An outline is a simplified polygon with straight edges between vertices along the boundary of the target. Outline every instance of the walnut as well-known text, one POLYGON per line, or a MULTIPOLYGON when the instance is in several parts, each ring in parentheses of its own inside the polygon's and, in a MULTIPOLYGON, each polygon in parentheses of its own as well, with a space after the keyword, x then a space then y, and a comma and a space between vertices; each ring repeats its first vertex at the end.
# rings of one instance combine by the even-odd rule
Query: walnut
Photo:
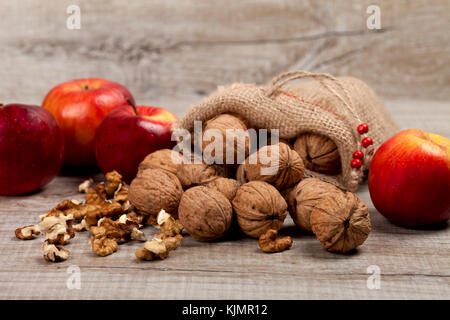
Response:
POLYGON ((116 191, 122 184, 122 176, 118 172, 114 170, 114 171, 106 173, 105 175, 106 181, 105 191, 108 196, 109 197, 113 196, 116 191))
MULTIPOLYGON (((129 240, 133 240, 144 241, 146 240, 145 234, 141 231, 139 230, 142 226, 136 219, 132 218, 127 214, 123 214, 117 221, 118 225, 121 230, 122 234, 122 239, 125 239, 125 242, 129 240)), ((121 243, 120 239, 118 243, 121 243)))
POLYGON ((339 152, 335 143, 330 139, 322 135, 314 133, 303 133, 296 140, 293 147, 301 157, 307 169, 321 173, 332 174, 339 174, 341 167, 341 162, 339 152))
POLYGON ((209 182, 213 180, 217 177, 227 177, 227 170, 225 167, 217 165, 208 165, 204 163, 184 163, 181 167, 177 174, 177 176, 183 188, 186 189, 193 186, 203 184, 209 182))
POLYGON ((119 203, 123 205, 128 202, 128 186, 124 184, 121 183, 116 190, 113 196, 113 202, 115 202, 119 203))
POLYGON ((330 194, 341 193, 342 191, 333 185, 315 178, 308 178, 301 181, 291 192, 288 201, 290 214, 296 226, 305 231, 312 232, 310 221, 311 212, 321 199, 330 194))
POLYGON ((91 237, 91 241, 92 251, 96 254, 100 256, 106 256, 111 254, 117 251, 118 249, 118 244, 116 240, 111 238, 109 238, 105 235, 101 233, 104 232, 104 228, 98 230, 96 235, 91 237))
POLYGON ((131 232, 130 237, 131 240, 142 241, 146 241, 146 238, 144 232, 141 231, 137 228, 133 228, 131 232))
POLYGON ((259 238, 258 244, 262 251, 266 253, 271 253, 280 252, 290 248, 293 242, 291 237, 289 236, 277 239, 278 232, 277 230, 269 229, 266 233, 262 234, 259 238))
POLYGON ((147 215, 152 215, 156 216, 160 211, 162 209, 169 213, 176 211, 183 191, 180 183, 177 177, 173 174, 164 170, 155 168, 156 169, 150 168, 145 170, 137 177, 131 183, 129 190, 129 199, 132 205, 141 213, 147 215))
POLYGON ((117 221, 112 220, 109 218, 103 218, 99 220, 97 226, 93 226, 89 229, 94 237, 99 237, 106 236, 107 238, 114 239, 120 244, 130 241, 132 235, 140 239, 144 238, 145 240, 145 236, 139 229, 139 225, 134 221, 128 219, 126 215, 122 215, 117 221), (138 231, 133 231, 136 229, 138 231))
POLYGON ((88 188, 88 191, 85 196, 85 203, 88 204, 100 204, 104 203, 107 199, 108 196, 106 190, 105 184, 101 181, 94 189, 92 188, 88 188))
POLYGON ((230 202, 235 196, 237 191, 240 186, 240 183, 236 180, 227 178, 219 177, 215 177, 217 178, 205 184, 208 188, 211 188, 220 192, 225 195, 225 196, 230 202))
POLYGON ((70 242, 70 239, 74 237, 76 232, 72 229, 73 215, 66 215, 62 214, 53 215, 44 217, 40 225, 41 227, 45 229, 45 239, 51 244, 60 244, 64 245, 70 242))
POLYGON ((86 213, 85 208, 83 208, 83 204, 80 202, 76 200, 64 200, 55 207, 49 211, 47 213, 44 217, 49 216, 62 214, 67 215, 72 215, 75 221, 79 221, 83 219, 86 213))
POLYGON ((145 243, 143 247, 138 249, 135 254, 138 259, 147 260, 149 261, 159 259, 164 259, 168 257, 169 252, 176 249, 178 245, 180 245, 183 239, 182 235, 177 235, 173 237, 160 236, 158 235, 153 238, 149 241, 145 243))
POLYGON ((143 227, 144 217, 143 215, 140 215, 133 211, 131 211, 126 213, 126 218, 135 222, 139 225, 139 228, 141 228, 143 227))
POLYGON ((173 174, 177 174, 177 173, 181 167, 182 155, 174 150, 168 149, 162 149, 151 153, 145 157, 143 161, 139 164, 138 171, 138 175, 148 168, 157 168, 165 170, 173 174), (178 163, 173 161, 173 159, 178 159, 181 161, 178 163))
POLYGON ((227 159, 226 152, 233 152, 232 164, 236 164, 238 160, 238 148, 245 148, 241 151, 243 159, 244 159, 248 156, 250 147, 250 139, 247 129, 247 122, 240 116, 236 114, 221 114, 207 121, 203 133, 202 148, 203 154, 211 154, 212 159, 207 159, 218 164, 225 164, 230 162, 227 159), (217 156, 215 153, 216 149, 209 152, 205 152, 205 149, 215 146, 214 138, 210 140, 205 137, 205 134, 209 131, 211 135, 214 131, 220 133, 222 137, 223 146, 217 156), (230 131, 235 130, 232 135, 230 131), (212 143, 211 147, 207 147, 212 143))
POLYGON ((86 222, 86 221, 85 217, 80 223, 73 225, 73 228, 76 232, 80 232, 89 230, 89 226, 86 222))
POLYGON ((85 207, 86 211, 85 217, 86 223, 90 226, 96 225, 99 219, 107 217, 110 218, 116 218, 120 216, 123 212, 122 207, 120 203, 114 203, 105 202, 100 205, 88 205, 85 207))
POLYGON ((70 252, 59 245, 50 244, 48 241, 44 241, 43 245, 42 246, 42 253, 45 260, 51 262, 59 262, 67 260, 70 254, 70 252))
POLYGON ((239 165, 237 170, 236 173, 236 179, 241 185, 246 183, 249 182, 249 181, 246 176, 245 171, 245 163, 239 165))
POLYGON ((345 193, 341 192, 331 194, 321 199, 312 211, 310 221, 313 232, 327 251, 345 253, 355 248, 364 243, 370 232, 371 228, 370 218, 368 209, 365 203, 360 200, 357 196, 350 192, 345 193))
POLYGON ((94 182, 94 181, 91 177, 90 179, 83 181, 78 187, 78 191, 81 193, 88 193, 90 189, 94 182))
POLYGON ((204 186, 196 186, 186 191, 183 195, 180 202, 178 213, 182 224, 193 238, 200 241, 210 241, 222 237, 231 226, 233 215, 232 207, 229 200, 220 192, 204 186))
POLYGON ((287 203, 275 187, 263 181, 252 181, 243 185, 239 188, 235 197, 232 202, 240 228, 246 234, 252 237, 258 238, 270 229, 279 230, 281 227, 287 215, 287 203))
POLYGON ((15 236, 20 239, 23 240, 31 240, 35 238, 33 235, 38 235, 40 234, 40 230, 39 225, 29 225, 15 230, 15 236))
POLYGON ((261 148, 256 152, 249 156, 246 160, 243 168, 244 172, 242 174, 245 180, 252 181, 256 180, 265 181, 273 185, 278 189, 288 188, 294 185, 302 179, 304 172, 304 167, 303 162, 299 155, 286 144, 282 142, 278 144, 265 146, 261 148), (271 161, 262 160, 266 158, 271 161))
POLYGON ((176 236, 176 235, 181 233, 184 227, 183 226, 180 221, 181 220, 176 220, 169 214, 164 211, 166 210, 161 210, 157 217, 157 223, 160 229, 161 233, 169 237, 171 237, 176 236))

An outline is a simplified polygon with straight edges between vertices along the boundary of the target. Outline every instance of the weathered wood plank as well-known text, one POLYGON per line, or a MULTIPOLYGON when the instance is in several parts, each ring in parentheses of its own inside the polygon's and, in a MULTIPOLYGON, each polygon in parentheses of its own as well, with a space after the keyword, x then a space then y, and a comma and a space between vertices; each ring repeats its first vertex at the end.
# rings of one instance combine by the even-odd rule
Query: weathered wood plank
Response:
POLYGON ((220 84, 242 81, 264 84, 278 73, 297 68, 329 72, 339 75, 354 75, 368 82, 381 96, 432 100, 449 98, 450 72, 448 67, 450 60, 450 45, 446 31, 450 23, 447 17, 449 2, 444 0, 434 1, 431 6, 425 1, 377 1, 381 8, 383 29, 377 33, 366 28, 366 9, 370 1, 351 2, 345 1, 234 1, 225 3, 218 1, 152 1, 127 3, 122 1, 78 1, 82 11, 82 30, 68 30, 65 26, 67 1, 49 0, 44 7, 38 0, 16 1, 1 0, 3 17, 0 21, 0 37, 2 45, 0 56, 1 99, 7 102, 20 101, 39 104, 48 90, 57 83, 73 78, 99 76, 118 81, 128 86, 140 102, 164 106, 181 115, 184 109, 220 84))
MULTIPOLYGON (((387 107, 404 128, 417 127, 450 137, 450 91, 450 43, 447 36, 449 1, 438 0, 429 5, 427 1, 296 1, 162 1, 70 1, 48 0, 44 5, 38 0, 0 0, 2 16, 0 20, 0 100, 39 104, 48 90, 57 83, 74 78, 96 76, 108 78, 127 85, 140 103, 167 107, 179 115, 218 85, 239 81, 265 84, 278 73, 297 68, 358 77, 368 82, 385 99, 387 107), (66 6, 73 3, 80 4, 82 11, 82 30, 72 31, 65 29, 66 6), (379 4, 382 11, 382 32, 367 31, 365 10, 369 4, 379 4)), ((91 254, 87 234, 78 234, 67 248, 72 252, 72 258, 60 264, 47 264, 40 255, 41 240, 19 241, 14 236, 14 228, 37 222, 37 217, 65 198, 81 199, 75 188, 85 178, 60 176, 41 191, 25 197, 0 197, 0 298, 92 299, 103 298, 139 299, 202 298, 206 299, 257 298, 289 299, 294 298, 382 298, 387 299, 450 298, 450 227, 439 230, 415 230, 400 228, 389 223, 374 209, 366 185, 357 193, 369 206, 373 222, 373 231, 365 244, 353 255, 328 254, 313 236, 296 232, 289 219, 283 232, 294 236, 294 248, 281 254, 267 255, 260 253, 254 240, 246 239, 213 243, 200 243, 189 238, 165 261, 143 262, 135 259, 134 252, 140 243, 125 244, 112 256, 101 258, 91 254), (67 290, 67 268, 72 264, 81 268, 81 290, 67 290), (366 270, 369 265, 378 265, 381 271, 381 290, 368 290, 366 283, 369 276, 366 270)), ((146 227, 147 236, 155 231, 146 227)))
MULTIPOLYGON (((102 259, 91 253, 87 233, 78 234, 67 247, 72 253, 72 257, 63 263, 55 264, 45 263, 40 254, 41 240, 23 241, 15 239, 13 232, 16 227, 35 223, 38 216, 65 198, 81 199, 82 195, 76 193, 77 185, 86 177, 58 177, 42 191, 26 197, 0 197, 0 257, 0 298, 95 299, 99 298, 154 299, 179 299, 184 298, 207 299, 257 298, 278 299, 309 298, 349 299, 374 298, 395 299, 450 298, 450 228, 435 230, 416 230, 401 228, 387 222, 373 207, 366 184, 358 192, 358 196, 369 205, 372 218, 373 230, 365 244, 353 255, 332 254, 323 250, 319 242, 312 236, 296 231, 291 220, 287 220, 282 232, 294 236, 294 244, 291 250, 279 254, 267 255, 260 252, 255 241, 247 238, 214 243, 199 243, 188 236, 180 248, 173 252, 167 260, 151 262, 138 261, 134 256, 134 251, 141 245, 135 242, 122 245, 117 253, 102 259), (69 276, 67 269, 71 264, 81 268, 81 290, 67 290, 66 282, 69 276), (371 265, 379 266, 381 273, 381 288, 377 290, 368 290, 366 283, 369 276, 366 269, 371 265)), ((386 103, 395 116, 404 127, 416 126, 448 134, 450 116, 444 103, 432 102, 424 103, 439 111, 431 117, 422 107, 422 103, 395 100, 386 103)), ((148 226, 144 231, 148 236, 156 231, 148 226)))

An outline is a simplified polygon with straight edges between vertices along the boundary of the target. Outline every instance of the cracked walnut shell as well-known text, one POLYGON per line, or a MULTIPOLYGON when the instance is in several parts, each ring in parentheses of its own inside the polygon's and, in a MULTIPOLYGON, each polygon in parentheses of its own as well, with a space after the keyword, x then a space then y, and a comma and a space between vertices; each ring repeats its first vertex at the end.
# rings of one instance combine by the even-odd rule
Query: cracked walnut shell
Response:
POLYGON ((307 169, 317 172, 329 174, 339 174, 341 167, 341 162, 338 149, 335 143, 329 138, 319 134, 311 133, 304 133, 297 138, 293 146, 294 150, 300 155, 307 169))
POLYGON ((246 159, 243 169, 238 174, 240 180, 254 181, 255 180, 264 181, 273 185, 278 189, 284 189, 293 186, 303 178, 304 170, 304 165, 302 160, 296 151, 292 150, 286 143, 281 142, 277 144, 265 146, 261 148, 246 159))
POLYGON ((368 209, 365 203, 360 200, 357 196, 350 192, 345 193, 341 192, 331 194, 323 198, 315 207, 312 211, 310 221, 313 232, 327 251, 345 253, 355 248, 364 243, 368 236, 371 230, 371 223, 368 209))
POLYGON ((163 209, 169 213, 175 212, 177 208, 183 192, 181 185, 177 177, 173 174, 164 170, 156 168, 150 168, 145 170, 137 177, 133 180, 129 188, 128 198, 132 205, 137 209, 139 213, 146 215, 151 215, 155 216, 163 209))
POLYGON ((222 237, 232 224, 233 212, 230 201, 220 192, 204 186, 197 186, 187 190, 182 196, 178 212, 181 223, 193 238, 200 241, 210 241, 222 237))
POLYGON ((287 204, 285 200, 274 186, 262 181, 252 181, 243 185, 239 188, 235 197, 232 202, 235 211, 237 215, 238 224, 243 232, 251 237, 258 238, 270 229, 279 230, 282 226, 287 214, 287 204))
POLYGON ((305 231, 312 232, 310 220, 311 212, 320 200, 326 196, 331 194, 342 193, 342 191, 332 184, 322 181, 316 178, 308 178, 303 180, 293 188, 288 197, 289 208, 289 212, 296 226, 305 231))

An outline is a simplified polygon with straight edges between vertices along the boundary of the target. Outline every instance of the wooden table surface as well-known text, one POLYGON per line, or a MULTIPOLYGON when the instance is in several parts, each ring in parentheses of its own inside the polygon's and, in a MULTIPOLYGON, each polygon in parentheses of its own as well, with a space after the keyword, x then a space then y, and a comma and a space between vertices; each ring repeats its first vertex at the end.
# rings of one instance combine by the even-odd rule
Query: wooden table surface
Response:
MULTIPOLYGON (((302 1, 294 0, 272 1, 230 1, 226 7, 223 1, 163 1, 79 0, 82 16, 82 29, 69 31, 65 26, 69 1, 47 0, 44 5, 38 0, 0 0, 3 15, 0 21, 0 79, 0 101, 40 104, 46 92, 56 84, 73 78, 99 76, 126 84, 140 103, 166 107, 181 116, 188 106, 197 102, 217 86, 237 81, 264 84, 281 72, 297 69, 360 77, 374 88, 396 120, 405 128, 416 127, 450 137, 450 42, 446 31, 450 26, 448 18, 449 1, 437 0, 429 7, 426 1, 302 1), (382 31, 371 31, 366 28, 366 7, 374 2, 382 9, 382 31)), ((64 199, 82 199, 83 195, 76 193, 77 185, 87 177, 60 176, 39 192, 19 197, 0 197, 0 299, 246 299, 363 299, 450 298, 450 227, 434 230, 412 230, 391 225, 372 207, 366 183, 356 194, 369 205, 373 229, 367 241, 352 255, 329 254, 313 236, 296 231, 291 220, 287 219, 282 232, 294 236, 294 245, 289 251, 270 255, 261 253, 255 240, 247 239, 202 244, 189 237, 166 260, 147 262, 136 260, 134 252, 142 243, 132 242, 122 245, 115 254, 102 258, 92 254, 87 233, 78 233, 67 247, 73 254, 67 261, 55 264, 44 262, 40 250, 42 239, 20 241, 14 237, 14 228, 38 222, 38 217, 64 199), (380 289, 370 289, 367 284, 370 266, 380 269, 380 289), (72 266, 80 268, 80 289, 69 289, 67 284, 72 266)), ((149 237, 155 230, 148 226, 144 231, 149 237)), ((99 182, 101 175, 94 175, 99 182)))
MULTIPOLYGON (((83 195, 77 193, 77 185, 86 178, 60 176, 41 191, 25 197, 0 197, 0 257, 0 298, 65 299, 241 299, 344 299, 381 298, 385 299, 424 298, 450 298, 450 228, 446 227, 436 230, 414 230, 397 227, 386 220, 374 209, 365 183, 356 194, 369 206, 373 229, 366 242, 354 254, 340 255, 326 252, 314 236, 302 233, 293 227, 292 220, 288 219, 281 233, 292 235, 295 242, 290 250, 276 254, 265 254, 260 251, 255 240, 247 238, 213 243, 202 243, 187 237, 180 248, 172 252, 166 260, 147 262, 136 260, 134 252, 142 243, 132 242, 120 246, 118 252, 108 257, 96 257, 91 251, 88 234, 79 232, 66 248, 73 254, 67 261, 60 263, 49 263, 43 260, 40 250, 42 238, 23 242, 14 237, 14 228, 36 223, 39 215, 54 206, 63 199, 82 199, 83 195), (380 267, 380 289, 369 289, 367 268, 374 265, 380 267), (71 275, 68 271, 70 266, 80 267, 80 289, 68 289, 67 282, 71 275)), ((410 101, 387 101, 388 105, 396 118, 404 127, 419 127, 450 136, 450 113, 448 105, 443 103, 427 103, 436 110, 432 116, 423 110, 422 103, 416 105, 410 101)), ((157 231, 151 227, 143 229, 147 236, 157 231)), ((95 175, 99 182, 102 175, 95 175)))

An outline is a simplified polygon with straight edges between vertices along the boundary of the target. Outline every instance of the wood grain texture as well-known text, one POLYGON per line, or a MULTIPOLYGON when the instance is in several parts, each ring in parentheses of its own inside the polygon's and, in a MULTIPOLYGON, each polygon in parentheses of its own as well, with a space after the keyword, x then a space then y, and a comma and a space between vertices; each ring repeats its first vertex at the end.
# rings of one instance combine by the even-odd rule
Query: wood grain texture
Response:
MULTIPOLYGON (((294 244, 290 250, 277 254, 265 254, 260 251, 255 240, 246 238, 212 243, 200 243, 187 236, 180 248, 170 254, 168 260, 147 262, 137 260, 133 253, 142 244, 134 242, 121 245, 118 252, 105 258, 95 256, 91 251, 87 233, 78 233, 67 247, 73 254, 68 260, 58 264, 47 263, 41 256, 40 249, 42 238, 23 242, 14 237, 14 228, 38 222, 38 216, 54 206, 63 199, 82 199, 83 195, 76 193, 77 185, 86 178, 60 176, 41 191, 25 197, 0 197, 0 257, 0 299, 30 298, 35 299, 261 299, 450 299, 450 227, 434 230, 416 230, 401 228, 389 223, 373 208, 366 184, 361 187, 357 194, 369 207, 374 231, 356 253, 348 255, 331 254, 325 251, 314 236, 302 233, 295 228, 289 217, 286 221, 281 233, 293 236, 294 244), (66 285, 69 275, 66 270, 71 264, 81 268, 81 290, 69 290, 66 285), (379 266, 381 273, 381 288, 377 290, 367 289, 367 268, 372 265, 379 266)), ((436 102, 427 104, 439 111, 431 115, 422 110, 423 103, 395 100, 386 103, 398 121, 405 127, 416 126, 450 136, 450 115, 446 104, 436 102)), ((157 231, 148 226, 144 231, 148 237, 157 231)), ((97 182, 102 179, 102 175, 95 175, 97 182)))
POLYGON ((383 97, 449 101, 450 95, 450 42, 448 38, 450 1, 436 0, 431 4, 426 0, 372 1, 315 1, 311 0, 253 1, 186 0, 173 2, 161 0, 145 1, 90 1, 46 0, 44 5, 40 0, 0 0, 3 15, 0 21, 0 76, 2 80, 0 99, 5 102, 19 101, 40 104, 46 93, 56 84, 74 78, 98 76, 114 80, 127 85, 140 103, 163 106, 181 115, 185 109, 219 86, 238 81, 265 84, 279 73, 295 69, 329 72, 338 75, 353 75, 367 82, 383 97), (368 30, 366 26, 366 9, 369 4, 379 4, 381 11, 381 31, 368 30), (81 30, 66 29, 66 7, 74 2, 81 7, 81 30))
MULTIPOLYGON (((354 75, 369 83, 384 100, 389 110, 404 128, 417 127, 450 137, 450 80, 449 1, 395 1, 226 1, 88 1, 34 0, 0 0, 3 15, 0 21, 0 101, 40 104, 46 92, 55 84, 74 78, 97 76, 111 79, 127 85, 140 103, 167 107, 180 116, 186 109, 220 85, 238 81, 265 84, 278 73, 294 69, 329 72, 338 75, 354 75), (366 6, 374 3, 381 6, 383 31, 375 32, 366 29, 366 6), (73 3, 80 4, 82 12, 82 29, 77 31, 66 30, 66 7, 73 3)), ((315 237, 297 232, 289 218, 282 232, 294 236, 294 244, 291 250, 278 254, 267 255, 260 252, 255 240, 249 239, 202 244, 189 237, 167 260, 150 262, 137 261, 133 253, 141 244, 134 242, 122 245, 116 254, 103 258, 92 255, 87 233, 78 234, 67 247, 72 253, 70 260, 57 264, 46 263, 39 252, 42 239, 22 242, 14 237, 14 228, 38 222, 38 216, 64 199, 82 199, 75 189, 84 177, 60 176, 41 191, 24 197, 0 197, 0 299, 28 298, 33 299, 253 299, 363 299, 450 298, 450 228, 435 230, 415 230, 400 228, 389 223, 373 208, 366 185, 361 187, 358 196, 369 205, 374 229, 365 244, 355 254, 341 255, 325 252, 315 237), (68 268, 71 264, 81 268, 81 290, 67 290, 68 268), (367 289, 367 268, 375 264, 381 269, 381 289, 367 289)), ((147 236, 156 231, 149 227, 144 230, 147 236)))

